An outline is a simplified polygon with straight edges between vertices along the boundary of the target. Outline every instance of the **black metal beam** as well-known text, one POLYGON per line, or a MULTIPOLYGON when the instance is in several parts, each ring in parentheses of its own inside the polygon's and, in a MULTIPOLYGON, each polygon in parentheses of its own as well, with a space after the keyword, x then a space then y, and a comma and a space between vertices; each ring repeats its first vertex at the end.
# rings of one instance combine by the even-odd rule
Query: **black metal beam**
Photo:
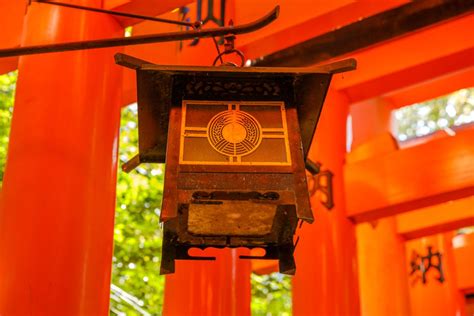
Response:
POLYGON ((366 18, 333 31, 323 34, 287 48, 257 59, 253 61, 253 66, 307 66, 336 57, 414 32, 426 27, 472 12, 474 8, 474 0, 418 0, 366 18))
POLYGON ((273 10, 256 21, 238 26, 221 27, 209 29, 203 29, 147 35, 96 40, 64 43, 43 45, 4 49, 0 49, 0 57, 7 57, 57 52, 59 52, 114 47, 174 41, 187 40, 197 38, 205 38, 222 36, 230 34, 238 35, 255 31, 264 27, 277 19, 279 12, 279 6, 276 6, 273 10))

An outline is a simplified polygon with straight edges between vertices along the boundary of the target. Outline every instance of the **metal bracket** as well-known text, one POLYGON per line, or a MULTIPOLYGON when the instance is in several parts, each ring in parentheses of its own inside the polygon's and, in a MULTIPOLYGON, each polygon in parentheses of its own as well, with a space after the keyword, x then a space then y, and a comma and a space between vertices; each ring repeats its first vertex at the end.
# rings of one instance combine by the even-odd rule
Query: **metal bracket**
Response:
POLYGON ((133 157, 133 158, 126 162, 122 165, 122 170, 127 173, 129 173, 139 166, 141 163, 139 154, 138 154, 133 157))

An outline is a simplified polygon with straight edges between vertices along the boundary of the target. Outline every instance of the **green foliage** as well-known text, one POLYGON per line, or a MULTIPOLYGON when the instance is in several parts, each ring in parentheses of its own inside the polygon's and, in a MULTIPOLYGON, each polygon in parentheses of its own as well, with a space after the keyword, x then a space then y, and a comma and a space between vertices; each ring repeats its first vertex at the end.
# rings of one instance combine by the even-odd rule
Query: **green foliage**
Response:
POLYGON ((252 295, 251 308, 253 316, 290 316, 292 307, 291 290, 291 277, 278 273, 273 273, 268 275, 262 275, 252 274, 252 295))
MULTIPOLYGON (((112 281, 114 285, 111 298, 111 313, 121 315, 147 315, 146 311, 152 315, 160 315, 163 303, 164 277, 159 275, 162 234, 159 221, 163 182, 163 169, 161 165, 141 165, 129 174, 119 171, 117 187, 117 201, 114 240, 113 276, 112 281)), ((119 157, 122 163, 134 156, 138 151, 138 140, 136 107, 131 106, 122 111, 119 157)))
POLYGON ((17 76, 17 72, 12 72, 4 75, 0 75, 0 189, 1 187, 4 174, 4 168, 6 160, 10 127, 13 108, 14 96, 16 84, 17 76))
POLYGON ((397 137, 401 141, 430 134, 438 130, 454 126, 458 126, 467 123, 474 122, 474 87, 467 89, 462 89, 448 95, 424 102, 401 108, 395 111, 395 117, 398 127, 397 137))

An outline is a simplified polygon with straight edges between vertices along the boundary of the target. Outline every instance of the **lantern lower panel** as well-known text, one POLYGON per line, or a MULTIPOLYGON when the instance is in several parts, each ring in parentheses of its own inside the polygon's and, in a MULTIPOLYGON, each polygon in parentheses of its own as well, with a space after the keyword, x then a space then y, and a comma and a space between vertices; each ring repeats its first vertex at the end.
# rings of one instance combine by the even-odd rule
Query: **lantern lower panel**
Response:
POLYGON ((243 259, 264 259, 279 260, 280 272, 293 275, 296 269, 293 254, 293 237, 297 223, 295 205, 279 205, 258 200, 237 201, 233 200, 212 200, 208 199, 188 204, 179 204, 179 216, 164 223, 163 259, 161 267, 161 274, 173 273, 175 269, 175 260, 215 260, 215 257, 198 257, 189 255, 188 251, 192 248, 204 249, 208 247, 221 248, 227 247, 232 248, 244 247, 249 248, 260 248, 265 250, 265 255, 260 257, 246 256, 239 256, 243 259))

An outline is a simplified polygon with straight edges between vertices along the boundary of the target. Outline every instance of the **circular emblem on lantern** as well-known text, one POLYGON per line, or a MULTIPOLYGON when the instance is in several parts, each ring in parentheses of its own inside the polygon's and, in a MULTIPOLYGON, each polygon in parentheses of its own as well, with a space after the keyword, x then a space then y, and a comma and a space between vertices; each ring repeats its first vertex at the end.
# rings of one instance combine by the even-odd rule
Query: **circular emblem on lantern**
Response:
POLYGON ((243 156, 249 154, 258 148, 262 139, 262 129, 258 121, 253 116, 246 112, 238 110, 227 110, 219 113, 212 118, 208 124, 207 131, 207 137, 212 147, 220 153, 229 156, 243 156))

